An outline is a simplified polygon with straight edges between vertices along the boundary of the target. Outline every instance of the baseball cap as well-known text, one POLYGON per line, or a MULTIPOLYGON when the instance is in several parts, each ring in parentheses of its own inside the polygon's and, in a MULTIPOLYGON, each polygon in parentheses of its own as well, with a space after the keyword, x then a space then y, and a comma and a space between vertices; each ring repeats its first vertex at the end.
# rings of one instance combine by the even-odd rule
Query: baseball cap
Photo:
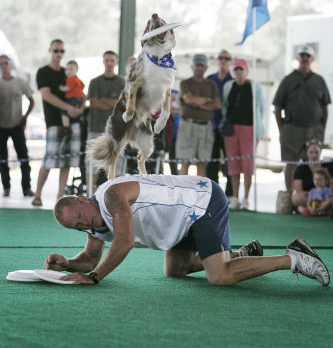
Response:
POLYGON ((301 46, 297 51, 298 56, 299 55, 303 53, 308 54, 311 56, 314 56, 314 49, 309 45, 305 45, 301 46))
POLYGON ((193 66, 194 65, 199 65, 208 66, 208 59, 206 55, 202 54, 195 54, 192 59, 193 66))
POLYGON ((233 68, 240 67, 247 68, 248 66, 247 62, 243 59, 236 58, 234 59, 232 64, 233 68))

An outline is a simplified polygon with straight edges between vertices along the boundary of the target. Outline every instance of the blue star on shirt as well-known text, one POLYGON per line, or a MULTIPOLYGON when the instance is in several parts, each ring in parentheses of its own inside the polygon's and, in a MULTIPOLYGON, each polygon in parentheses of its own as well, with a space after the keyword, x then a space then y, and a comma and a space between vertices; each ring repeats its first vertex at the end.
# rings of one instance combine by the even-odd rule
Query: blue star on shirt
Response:
POLYGON ((196 184, 200 186, 200 188, 205 187, 207 187, 207 182, 201 181, 200 179, 200 182, 196 184))
POLYGON ((196 215, 194 210, 193 212, 190 216, 189 214, 190 220, 190 222, 193 222, 197 220, 199 216, 200 215, 196 215))

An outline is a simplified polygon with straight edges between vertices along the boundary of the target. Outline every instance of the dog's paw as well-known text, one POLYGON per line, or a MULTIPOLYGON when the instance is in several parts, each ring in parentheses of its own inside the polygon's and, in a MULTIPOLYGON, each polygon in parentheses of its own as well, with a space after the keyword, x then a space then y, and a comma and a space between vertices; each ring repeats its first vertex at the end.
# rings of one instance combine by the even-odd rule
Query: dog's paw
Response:
POLYGON ((122 114, 122 117, 125 123, 127 123, 133 119, 134 115, 135 114, 130 115, 125 112, 122 114))

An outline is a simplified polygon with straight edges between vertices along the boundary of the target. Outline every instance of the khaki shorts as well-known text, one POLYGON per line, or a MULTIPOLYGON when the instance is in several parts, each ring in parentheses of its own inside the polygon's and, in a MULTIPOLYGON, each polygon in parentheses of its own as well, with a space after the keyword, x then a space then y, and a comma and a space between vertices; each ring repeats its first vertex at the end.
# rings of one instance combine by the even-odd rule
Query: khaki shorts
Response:
POLYGON ((313 139, 323 141, 324 134, 324 130, 322 125, 317 126, 313 127, 304 127, 291 124, 286 124, 281 127, 280 134, 281 156, 282 161, 296 161, 306 158, 306 142, 313 139))
POLYGON ((211 159, 212 150, 214 139, 214 135, 212 127, 212 123, 208 120, 207 124, 197 124, 190 120, 182 120, 177 134, 176 149, 176 158, 180 159, 184 159, 189 161, 195 158, 203 160, 207 160, 211 159))

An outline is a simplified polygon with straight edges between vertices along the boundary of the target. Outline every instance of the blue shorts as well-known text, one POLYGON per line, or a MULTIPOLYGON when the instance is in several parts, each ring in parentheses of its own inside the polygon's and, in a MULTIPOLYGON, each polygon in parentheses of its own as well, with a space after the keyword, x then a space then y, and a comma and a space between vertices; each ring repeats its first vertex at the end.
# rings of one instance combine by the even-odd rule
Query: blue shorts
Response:
POLYGON ((225 251, 231 251, 230 239, 229 218, 228 201, 225 194, 221 188, 216 182, 212 181, 212 195, 205 214, 192 225, 187 236, 173 248, 176 249, 197 250, 202 260, 212 255, 222 251, 222 244, 225 251))

